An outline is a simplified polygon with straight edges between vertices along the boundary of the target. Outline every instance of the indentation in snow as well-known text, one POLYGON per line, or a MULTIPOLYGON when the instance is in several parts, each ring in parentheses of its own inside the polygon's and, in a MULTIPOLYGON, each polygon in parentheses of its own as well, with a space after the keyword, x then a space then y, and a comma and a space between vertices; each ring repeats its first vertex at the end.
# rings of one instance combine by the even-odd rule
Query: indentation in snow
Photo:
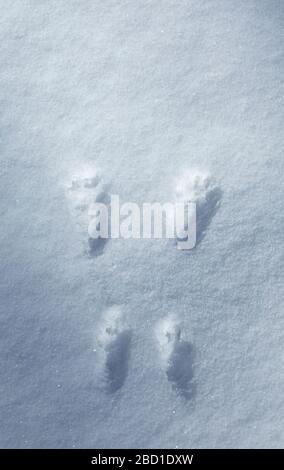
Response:
POLYGON ((98 192, 98 188, 101 181, 101 177, 99 172, 97 168, 92 167, 88 166, 83 166, 72 174, 66 184, 66 195, 70 204, 70 208, 74 210, 80 211, 84 212, 88 207, 90 203, 96 201, 96 196, 98 192))
POLYGON ((196 203, 197 215, 197 245, 202 240, 211 222, 219 207, 222 195, 222 192, 211 175, 207 172, 203 172, 196 169, 191 169, 186 171, 178 181, 177 180, 175 191, 177 202, 192 202, 196 203))
POLYGON ((98 348, 97 352, 98 356, 98 361, 104 387, 107 392, 113 393, 120 389, 124 383, 127 376, 130 350, 131 332, 125 323, 123 316, 122 309, 120 306, 114 305, 107 310, 104 314, 100 326, 97 340, 98 348))
POLYGON ((156 336, 161 359, 161 363, 164 370, 169 381, 178 393, 187 399, 192 398, 194 394, 193 373, 193 346, 189 342, 182 339, 181 336, 181 328, 179 320, 175 315, 169 315, 158 322, 156 329, 156 336))
POLYGON ((108 187, 103 180, 100 172, 97 168, 86 165, 82 165, 79 169, 72 174, 65 185, 65 192, 71 216, 74 220, 76 225, 82 234, 88 241, 88 250, 90 255, 95 256, 102 254, 107 239, 97 238, 99 239, 90 238, 88 235, 88 228, 90 221, 89 210, 92 203, 97 202, 108 204, 110 199, 108 191, 108 187))

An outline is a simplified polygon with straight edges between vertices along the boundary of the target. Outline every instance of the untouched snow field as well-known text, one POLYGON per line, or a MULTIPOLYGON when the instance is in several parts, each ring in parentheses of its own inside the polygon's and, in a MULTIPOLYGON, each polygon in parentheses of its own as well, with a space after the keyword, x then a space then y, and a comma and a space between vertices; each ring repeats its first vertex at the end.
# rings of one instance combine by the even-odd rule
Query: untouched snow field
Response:
POLYGON ((283 37, 284 1, 278 0, 0 0, 0 112, 0 215, 0 302, 1 316, 0 447, 77 447, 197 448, 282 447, 284 443, 284 244, 283 74, 283 37), (105 200, 113 193, 130 202, 164 202, 195 197, 200 208, 197 248, 187 252, 178 250, 173 240, 111 240, 88 248, 85 217, 90 198, 105 200))

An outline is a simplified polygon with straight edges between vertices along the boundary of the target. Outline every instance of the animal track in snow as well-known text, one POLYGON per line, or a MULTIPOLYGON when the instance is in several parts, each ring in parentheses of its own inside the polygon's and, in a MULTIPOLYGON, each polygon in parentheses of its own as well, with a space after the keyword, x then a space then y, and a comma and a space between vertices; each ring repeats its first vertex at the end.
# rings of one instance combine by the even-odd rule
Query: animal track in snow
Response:
POLYGON ((158 322, 156 329, 156 336, 162 364, 164 370, 169 381, 177 392, 186 399, 192 398, 194 394, 193 373, 193 348, 190 343, 181 339, 181 330, 180 323, 177 317, 173 315, 169 315, 158 322))
POLYGON ((88 166, 82 166, 79 170, 72 175, 66 186, 66 190, 65 192, 70 212, 75 221, 76 224, 82 234, 87 235, 89 251, 90 255, 96 256, 102 253, 107 240, 100 238, 96 239, 88 237, 88 229, 90 221, 89 209, 92 203, 97 202, 102 202, 106 204, 109 202, 109 195, 107 189, 107 187, 103 181, 99 171, 95 168, 88 166))
POLYGON ((131 332, 125 323, 122 314, 122 310, 120 306, 111 306, 105 313, 102 319, 97 340, 98 347, 97 351, 100 371, 102 378, 105 390, 110 393, 113 393, 120 389, 124 383, 128 372, 128 365, 130 352, 131 332))
POLYGON ((218 209, 222 195, 222 191, 216 184, 215 180, 211 177, 209 173, 203 172, 194 169, 190 170, 187 170, 181 178, 177 181, 175 193, 177 202, 195 202, 197 211, 196 230, 196 241, 198 245, 205 235, 206 231, 218 209))

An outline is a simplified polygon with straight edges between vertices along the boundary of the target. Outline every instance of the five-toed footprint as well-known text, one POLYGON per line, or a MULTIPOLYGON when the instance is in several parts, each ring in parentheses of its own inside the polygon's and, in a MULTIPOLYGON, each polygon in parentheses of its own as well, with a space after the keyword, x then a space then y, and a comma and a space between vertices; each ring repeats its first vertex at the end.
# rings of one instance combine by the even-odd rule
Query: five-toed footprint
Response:
POLYGON ((131 337, 131 332, 124 320, 121 306, 115 305, 106 310, 102 318, 97 339, 97 347, 96 349, 99 371, 105 390, 110 393, 115 392, 122 387, 127 376, 131 337))
POLYGON ((168 379, 171 383, 173 387, 179 394, 188 399, 192 397, 194 392, 193 375, 193 348, 190 343, 181 339, 181 330, 180 323, 177 317, 173 315, 170 315, 161 319, 156 326, 156 335, 162 366, 168 379))

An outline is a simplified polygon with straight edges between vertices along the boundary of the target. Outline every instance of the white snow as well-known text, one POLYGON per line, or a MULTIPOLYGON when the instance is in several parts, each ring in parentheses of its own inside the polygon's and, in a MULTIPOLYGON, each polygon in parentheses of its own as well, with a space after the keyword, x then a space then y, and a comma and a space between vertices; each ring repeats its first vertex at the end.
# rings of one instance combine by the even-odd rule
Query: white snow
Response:
POLYGON ((0 0, 0 103, 0 207, 1 221, 0 244, 0 356, 0 447, 178 448, 284 447, 284 401, 283 342, 284 338, 283 177, 283 34, 284 2, 280 0, 48 0, 0 0), (89 203, 106 198, 117 193, 123 202, 162 202, 195 198, 199 209, 197 248, 186 253, 167 240, 108 240, 85 249, 88 242, 86 228, 89 203))

